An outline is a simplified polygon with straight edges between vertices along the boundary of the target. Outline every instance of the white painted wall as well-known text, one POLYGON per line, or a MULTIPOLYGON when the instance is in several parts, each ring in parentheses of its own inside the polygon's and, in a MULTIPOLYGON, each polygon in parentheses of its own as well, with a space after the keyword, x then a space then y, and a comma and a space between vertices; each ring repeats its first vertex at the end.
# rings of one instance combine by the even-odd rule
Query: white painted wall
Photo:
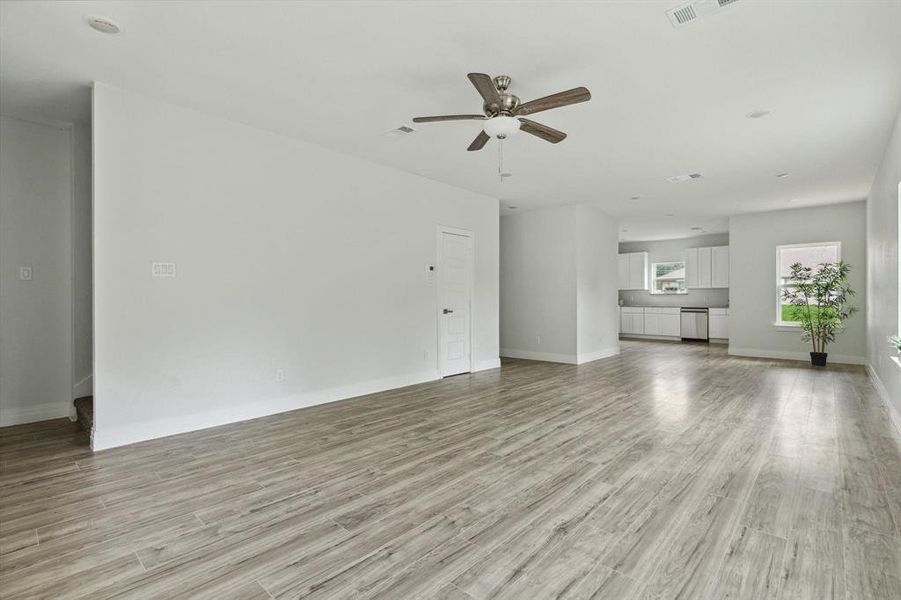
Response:
POLYGON ((72 159, 74 192, 72 199, 72 250, 71 254, 73 274, 72 280, 73 352, 72 356, 73 398, 91 394, 93 366, 92 279, 92 194, 91 190, 92 154, 90 125, 78 123, 72 126, 72 159))
POLYGON ((437 378, 437 308, 435 283, 426 281, 426 266, 435 261, 438 224, 474 231, 475 241, 473 352, 477 369, 498 367, 498 200, 97 83, 94 90, 94 205, 95 447, 103 448, 244 419, 437 378), (151 261, 176 261, 179 275, 173 279, 151 277, 151 261), (285 370, 285 381, 276 381, 276 368, 285 370))
POLYGON ((506 356, 558 362, 576 362, 577 351, 576 222, 576 209, 573 205, 525 212, 502 217, 500 221, 500 316, 501 355, 506 356))
POLYGON ((890 359, 896 354, 886 341, 888 337, 899 333, 899 245, 899 184, 901 180, 901 114, 899 114, 894 130, 870 192, 867 203, 867 258, 868 270, 867 287, 868 309, 867 313, 868 361, 871 374, 877 380, 885 399, 893 403, 896 422, 901 411, 901 368, 890 359))
POLYGON ((68 416, 70 412, 72 373, 71 359, 72 321, 72 298, 70 246, 70 213, 72 205, 72 178, 70 129, 64 127, 45 125, 2 116, 0 120, 0 426, 68 416), (32 266, 33 281, 19 281, 19 266, 32 266))
POLYGON ((557 208, 537 210, 502 217, 501 223, 501 355, 510 357, 578 364, 619 352, 616 276, 617 229, 614 221, 596 209, 584 206, 565 206, 557 208))
POLYGON ((809 360, 809 344, 802 341, 799 330, 775 327, 776 311, 776 245, 832 241, 842 242, 842 259, 852 266, 850 281, 857 294, 853 304, 861 311, 846 322, 846 329, 828 349, 830 361, 864 364, 866 352, 866 314, 867 301, 866 278, 866 209, 863 201, 833 205, 735 216, 730 219, 730 309, 729 314, 730 354, 809 360))
POLYGON ((619 353, 619 320, 617 278, 618 231, 617 222, 596 208, 581 205, 576 207, 577 313, 577 348, 578 362, 583 363, 619 353))
MULTIPOLYGON (((687 248, 722 246, 729 246, 729 234, 712 234, 687 238, 665 240, 620 242, 619 253, 640 252, 648 252, 649 269, 651 263, 685 261, 687 248)), ((625 290, 618 293, 625 306, 695 306, 724 307, 729 303, 729 289, 691 289, 685 294, 674 295, 662 294, 653 294, 644 290, 625 290)))

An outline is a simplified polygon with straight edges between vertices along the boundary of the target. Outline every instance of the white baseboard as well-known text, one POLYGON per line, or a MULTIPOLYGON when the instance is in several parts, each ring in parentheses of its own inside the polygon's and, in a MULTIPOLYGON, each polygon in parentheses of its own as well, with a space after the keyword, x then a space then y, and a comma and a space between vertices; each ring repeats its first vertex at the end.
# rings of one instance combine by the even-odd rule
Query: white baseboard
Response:
POLYGON ((484 360, 475 362, 473 366, 473 372, 477 372, 487 370, 495 369, 501 367, 500 357, 492 359, 484 360))
POLYGON ((93 395, 93 375, 88 375, 73 385, 73 399, 93 395))
POLYGON ((619 345, 600 349, 592 352, 579 354, 577 358, 578 364, 582 364, 617 355, 620 353, 620 349, 619 345))
POLYGON ((7 426, 23 424, 52 419, 67 417, 71 418, 71 402, 65 401, 60 401, 24 407, 12 407, 4 408, 0 413, 0 426, 7 426))
POLYGON ((887 389, 882 382, 873 366, 868 363, 866 367, 869 376, 880 398, 887 409, 891 421, 895 429, 897 435, 901 436, 901 415, 892 403, 887 389))
MULTIPOLYGON (((738 348, 730 345, 728 352, 730 355, 748 357, 791 360, 810 361, 809 352, 782 351, 748 348, 738 348)), ((834 354, 828 353, 828 362, 840 364, 866 365, 866 361, 865 357, 859 356, 834 354)))
POLYGON ((619 338, 623 339, 661 341, 674 341, 676 342, 681 341, 681 337, 675 336, 646 335, 642 334, 628 334, 620 333, 619 338))
POLYGON ((578 364, 578 356, 576 355, 549 353, 524 350, 507 349, 501 348, 500 353, 502 357, 549 362, 569 364, 578 364))
POLYGON ((540 352, 525 350, 505 349, 503 347, 500 351, 501 356, 511 358, 568 364, 581 364, 615 355, 620 353, 619 345, 611 347, 605 348, 593 352, 574 355, 540 352))
MULTIPOLYGON (((440 378, 436 369, 312 392, 292 395, 264 402, 243 404, 221 410, 152 421, 112 428, 95 427, 92 446, 95 451, 107 449, 188 432, 200 430, 332 402, 436 380, 440 378)), ((103 397, 97 397, 97 406, 102 410, 103 397)))

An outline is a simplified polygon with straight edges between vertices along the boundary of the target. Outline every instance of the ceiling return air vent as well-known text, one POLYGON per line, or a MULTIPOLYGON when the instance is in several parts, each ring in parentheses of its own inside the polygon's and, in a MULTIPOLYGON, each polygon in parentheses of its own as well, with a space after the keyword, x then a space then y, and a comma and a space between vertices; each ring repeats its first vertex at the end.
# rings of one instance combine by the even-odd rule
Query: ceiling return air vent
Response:
POLYGON ((682 4, 665 12, 672 25, 677 28, 686 26, 718 11, 722 8, 729 6, 738 2, 740 0, 694 0, 682 4))

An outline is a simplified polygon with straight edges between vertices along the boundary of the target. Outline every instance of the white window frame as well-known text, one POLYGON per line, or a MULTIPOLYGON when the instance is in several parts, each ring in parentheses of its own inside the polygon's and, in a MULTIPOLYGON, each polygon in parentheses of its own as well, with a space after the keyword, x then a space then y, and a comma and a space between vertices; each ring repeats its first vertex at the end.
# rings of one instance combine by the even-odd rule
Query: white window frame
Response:
MULTIPOLYGON (((837 250, 837 261, 841 261, 842 251, 840 241, 824 241, 818 242, 795 244, 776 245, 775 260, 776 306, 776 318, 773 324, 779 328, 786 328, 793 331, 801 327, 800 323, 792 321, 787 322, 782 320, 782 290, 791 285, 782 283, 781 279, 781 254, 783 250, 812 247, 831 246, 836 246, 837 250)), ((809 265, 813 267, 816 265, 809 265)))
POLYGON ((649 263, 649 293, 653 295, 684 295, 688 293, 687 282, 687 277, 686 280, 686 289, 682 292, 656 292, 656 266, 659 264, 668 264, 679 263, 683 264, 683 269, 686 268, 687 262, 684 258, 681 260, 661 260, 649 263))

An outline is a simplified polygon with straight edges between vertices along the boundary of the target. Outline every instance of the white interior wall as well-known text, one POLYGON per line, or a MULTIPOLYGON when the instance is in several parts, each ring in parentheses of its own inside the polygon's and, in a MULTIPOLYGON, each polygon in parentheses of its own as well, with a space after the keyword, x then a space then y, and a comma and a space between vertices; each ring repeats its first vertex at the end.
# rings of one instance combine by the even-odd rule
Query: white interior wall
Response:
POLYGON ((616 295, 617 223, 596 209, 585 206, 564 206, 504 216, 501 221, 501 355, 511 357, 577 364, 619 352, 616 295))
POLYGON ((577 313, 577 362, 583 363, 619 353, 619 320, 617 279, 618 223, 596 208, 581 205, 576 207, 577 313))
POLYGON ((576 209, 573 205, 557 208, 536 210, 502 217, 500 221, 500 293, 501 315, 500 340, 502 356, 559 362, 575 362, 577 353, 576 316, 576 241, 575 237, 576 209))
POLYGON ((73 341, 72 368, 73 398, 91 394, 93 366, 92 281, 92 205, 91 178, 92 164, 91 129, 89 125, 78 123, 72 126, 73 205, 72 216, 72 289, 73 341))
POLYGON ((853 303, 861 311, 846 322, 846 330, 838 335, 836 342, 827 348, 830 362, 864 364, 866 352, 866 310, 867 304, 866 273, 866 208, 863 201, 833 205, 735 216, 730 219, 730 270, 729 353, 740 355, 809 360, 810 345, 802 340, 800 330, 795 328, 776 327, 776 246, 803 243, 841 241, 841 259, 851 265, 850 284, 857 293, 853 303))
POLYGON ((70 216, 72 205, 71 131, 68 127, 45 125, 0 115, 0 426, 68 416, 71 410, 72 276, 70 216), (33 281, 19 281, 19 266, 30 266, 33 270, 33 281))
POLYGON ((888 345, 887 337, 900 333, 899 312, 899 222, 901 209, 899 202, 901 179, 901 112, 867 200, 867 263, 868 267, 867 290, 868 305, 867 318, 868 364, 872 375, 884 397, 893 404, 895 422, 901 433, 901 420, 898 415, 901 411, 901 367, 891 359, 898 354, 888 345))
POLYGON ((470 230, 475 238, 475 279, 473 305, 473 356, 476 370, 498 367, 498 200, 101 84, 95 84, 93 104, 94 178, 94 336, 95 448, 105 448, 438 378, 436 285, 428 280, 426 266, 435 262, 438 224, 470 230), (151 278, 152 261, 176 262, 176 278, 151 278))
MULTIPOLYGON (((648 252, 649 269, 651 263, 685 261, 687 248, 722 246, 729 246, 729 234, 725 233, 666 240, 622 242, 619 245, 619 253, 640 252, 648 252)), ((653 294, 644 290, 624 290, 619 292, 619 299, 627 306, 697 306, 724 307, 728 305, 729 293, 727 289, 691 289, 685 294, 674 295, 662 294, 653 294)))

